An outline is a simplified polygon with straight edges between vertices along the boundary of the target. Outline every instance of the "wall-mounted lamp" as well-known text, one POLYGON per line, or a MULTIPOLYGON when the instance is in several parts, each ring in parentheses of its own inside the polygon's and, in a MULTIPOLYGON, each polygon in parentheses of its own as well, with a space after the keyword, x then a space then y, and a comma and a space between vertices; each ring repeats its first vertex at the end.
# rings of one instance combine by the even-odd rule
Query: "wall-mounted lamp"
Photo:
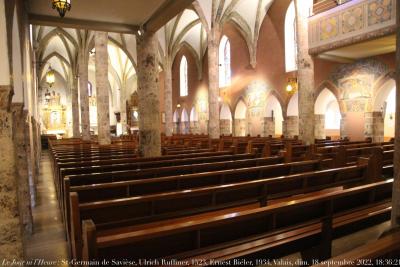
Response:
POLYGON ((180 108, 182 106, 179 104, 177 104, 177 108, 180 108))
POLYGON ((218 102, 221 102, 222 100, 220 96, 218 98, 218 102))
POLYGON ((286 87, 286 92, 289 94, 293 94, 298 89, 297 78, 288 78, 287 84, 286 87))

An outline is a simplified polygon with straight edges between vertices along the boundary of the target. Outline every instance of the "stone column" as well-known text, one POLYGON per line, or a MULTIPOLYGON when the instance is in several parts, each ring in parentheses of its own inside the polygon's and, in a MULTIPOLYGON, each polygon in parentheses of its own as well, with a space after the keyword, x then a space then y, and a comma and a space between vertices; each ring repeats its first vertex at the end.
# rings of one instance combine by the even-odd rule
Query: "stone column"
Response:
POLYGON ((78 89, 78 79, 74 77, 72 82, 71 91, 71 101, 72 119, 73 137, 75 138, 79 138, 80 136, 79 117, 79 107, 78 96, 79 98, 78 89))
POLYGON ((348 133, 346 127, 347 122, 346 121, 346 113, 344 113, 341 115, 340 126, 340 138, 342 138, 343 139, 348 137, 348 133))
POLYGON ((384 140, 384 120, 382 112, 365 112, 364 117, 365 115, 365 122, 364 129, 365 137, 368 138, 372 138, 372 142, 383 142, 384 140))
POLYGON ((208 35, 208 63, 209 85, 209 90, 208 94, 209 100, 209 115, 208 130, 210 138, 220 138, 220 127, 219 104, 218 100, 219 94, 219 55, 219 41, 220 31, 219 26, 215 25, 210 31, 208 35))
POLYGON ((23 248, 19 214, 18 199, 17 201, 18 193, 16 174, 16 167, 13 138, 13 117, 11 111, 11 100, 13 93, 11 86, 0 86, 0 146, 2 150, 0 154, 0 259, 6 259, 10 260, 15 259, 20 261, 23 257, 23 248))
POLYGON ((283 135, 287 138, 294 138, 294 136, 299 135, 299 117, 297 116, 287 116, 285 120, 281 123, 283 123, 282 131, 283 129, 283 135))
POLYGON ((108 54, 107 47, 108 37, 108 33, 104 32, 95 32, 95 48, 96 52, 95 57, 95 65, 97 101, 98 134, 98 140, 100 145, 107 145, 111 144, 110 125, 109 97, 109 89, 110 85, 108 79, 108 54))
POLYGON ((90 140, 90 121, 89 108, 88 85, 88 55, 82 48, 78 56, 79 66, 79 90, 80 96, 81 120, 81 124, 82 140, 90 140))
POLYGON ((159 91, 159 78, 157 58, 157 41, 155 35, 152 33, 146 33, 141 36, 137 36, 138 86, 139 127, 139 151, 142 157, 153 157, 161 155, 161 131, 160 114, 159 91))
POLYGON ((127 105, 126 88, 126 84, 124 84, 124 85, 120 90, 120 115, 121 119, 120 121, 122 128, 122 134, 126 134, 127 132, 127 105))
POLYGON ((26 143, 28 138, 26 137, 27 133, 26 129, 25 129, 28 112, 23 110, 24 103, 12 103, 13 120, 14 128, 13 127, 14 138, 15 160, 17 166, 17 175, 18 199, 19 209, 24 235, 28 235, 32 234, 33 230, 33 221, 31 207, 31 199, 29 182, 28 159, 28 154, 27 147, 30 145, 26 143))
POLYGON ((273 138, 275 135, 275 121, 273 117, 264 117, 263 120, 263 135, 264 137, 268 137, 270 134, 273 138))
POLYGON ((394 161, 394 179, 392 195, 392 227, 400 227, 400 89, 399 91, 400 85, 400 5, 397 3, 396 8, 397 23, 396 34, 396 89, 396 102, 395 125, 395 138, 394 161))
POLYGON ((318 139, 324 139, 326 138, 325 129, 325 115, 321 114, 316 114, 314 115, 315 123, 315 130, 314 128, 315 138, 318 139))
POLYGON ((164 78, 164 94, 165 116, 165 130, 166 136, 172 136, 174 124, 173 121, 173 116, 172 95, 172 64, 170 59, 167 59, 165 64, 164 73, 165 77, 164 78))
POLYGON ((303 141, 306 144, 311 144, 315 143, 314 130, 314 64, 312 59, 308 52, 309 48, 308 39, 308 22, 309 12, 312 8, 313 2, 312 0, 295 0, 296 18, 297 48, 297 61, 298 69, 297 73, 298 77, 298 88, 299 98, 298 102, 299 110, 299 139, 303 141))

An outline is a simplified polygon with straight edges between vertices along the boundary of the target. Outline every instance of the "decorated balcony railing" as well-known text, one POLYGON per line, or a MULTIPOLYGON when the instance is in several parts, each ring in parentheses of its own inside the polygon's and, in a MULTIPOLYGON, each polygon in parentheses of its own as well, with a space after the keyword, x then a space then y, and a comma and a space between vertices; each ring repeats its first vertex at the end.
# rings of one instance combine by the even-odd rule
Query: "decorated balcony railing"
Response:
POLYGON ((396 0, 352 0, 310 17, 309 20, 309 49, 310 54, 317 54, 337 48, 373 39, 394 33, 396 29, 396 0))

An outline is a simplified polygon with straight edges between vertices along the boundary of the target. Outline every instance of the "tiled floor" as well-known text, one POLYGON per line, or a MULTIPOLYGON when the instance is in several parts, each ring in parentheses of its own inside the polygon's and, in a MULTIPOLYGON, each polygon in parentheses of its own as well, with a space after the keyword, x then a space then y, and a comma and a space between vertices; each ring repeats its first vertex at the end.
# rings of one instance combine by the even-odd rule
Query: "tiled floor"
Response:
POLYGON ((64 227, 62 221, 51 171, 51 167, 48 153, 45 151, 42 155, 40 170, 40 174, 38 182, 37 191, 36 207, 33 208, 34 230, 34 234, 26 240, 25 258, 30 260, 35 259, 50 261, 54 263, 50 266, 68 266, 64 261, 68 259, 67 243, 65 239, 64 227))

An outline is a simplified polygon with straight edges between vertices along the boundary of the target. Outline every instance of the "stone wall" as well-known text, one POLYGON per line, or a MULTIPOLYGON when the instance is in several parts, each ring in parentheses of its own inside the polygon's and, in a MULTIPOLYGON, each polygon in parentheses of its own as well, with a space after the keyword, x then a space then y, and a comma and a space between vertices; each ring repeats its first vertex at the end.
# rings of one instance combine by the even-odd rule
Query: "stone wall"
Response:
POLYGON ((234 128, 235 136, 246 136, 247 134, 247 120, 245 119, 235 119, 234 122, 234 128))

